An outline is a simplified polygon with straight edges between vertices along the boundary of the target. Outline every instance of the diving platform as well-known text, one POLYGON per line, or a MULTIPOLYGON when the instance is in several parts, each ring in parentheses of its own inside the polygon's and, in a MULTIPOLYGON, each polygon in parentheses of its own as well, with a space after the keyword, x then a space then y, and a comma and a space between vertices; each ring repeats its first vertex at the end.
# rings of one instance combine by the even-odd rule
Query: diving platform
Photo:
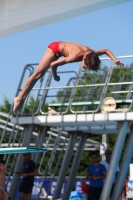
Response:
POLYGON ((86 132, 97 134, 103 134, 114 133, 118 133, 119 127, 119 122, 129 121, 131 124, 133 121, 133 112, 125 112, 123 113, 111 113, 103 114, 99 113, 95 114, 73 114, 49 116, 20 117, 18 118, 15 117, 11 118, 11 123, 21 125, 27 125, 32 124, 41 126, 56 127, 58 128, 56 129, 67 131, 82 131, 83 133, 86 132))
POLYGON ((47 150, 45 149, 29 148, 25 147, 17 147, 19 148, 11 147, 13 148, 9 147, 11 148, 0 148, 0 154, 8 154, 23 153, 27 153, 42 152, 47 152, 47 150))
MULTIPOLYGON (((102 58, 103 65, 98 72, 84 71, 81 66, 74 71, 59 71, 58 74, 61 75, 61 81, 57 83, 53 81, 51 72, 47 71, 43 77, 38 81, 25 100, 21 113, 17 115, 12 115, 12 111, 13 105, 4 129, 1 138, 1 144, 8 135, 9 139, 9 143, 8 146, 18 143, 21 147, 29 147, 30 144, 34 144, 36 149, 48 149, 48 153, 44 152, 34 152, 33 157, 34 161, 39 163, 38 173, 44 177, 40 190, 45 182, 45 178, 50 175, 54 181, 55 174, 58 177, 58 181, 53 196, 53 200, 60 198, 60 195, 67 171, 70 163, 71 163, 71 168, 67 185, 66 186, 62 200, 68 200, 76 174, 80 165, 80 161, 85 150, 90 151, 98 150, 100 154, 101 147, 105 151, 107 147, 106 137, 110 134, 116 134, 116 140, 113 149, 112 157, 103 192, 101 196, 101 200, 107 200, 111 190, 116 169, 119 162, 122 151, 124 151, 120 172, 117 178, 117 182, 112 199, 114 200, 118 200, 120 195, 122 186, 126 176, 133 151, 133 81, 133 65, 121 67, 118 67, 107 58, 102 58), (48 161, 47 166, 44 166, 45 154, 48 154, 52 146, 51 154, 48 161), (90 139, 95 134, 100 135, 101 139, 101 143, 90 139), (74 153, 74 159, 70 162, 74 153), (67 74, 70 77, 66 80, 67 74), (104 66, 104 61, 108 65, 104 66), (123 150, 124 145, 126 145, 124 150, 123 150)), ((24 68, 16 94, 16 96, 19 94, 23 86, 23 81, 27 76, 31 76, 37 64, 28 64, 24 68)), ((14 192, 17 187, 18 178, 14 173, 10 193, 11 197, 14 199, 14 192)), ((20 164, 22 159, 21 154, 13 160, 17 159, 17 163, 15 162, 16 171, 21 167, 20 164)), ((121 56, 116 59, 130 59, 133 63, 133 55, 121 56)), ((10 157, 7 158, 7 154, 4 158, 8 161, 10 157)), ((1 121, 3 124, 3 119, 1 121)))

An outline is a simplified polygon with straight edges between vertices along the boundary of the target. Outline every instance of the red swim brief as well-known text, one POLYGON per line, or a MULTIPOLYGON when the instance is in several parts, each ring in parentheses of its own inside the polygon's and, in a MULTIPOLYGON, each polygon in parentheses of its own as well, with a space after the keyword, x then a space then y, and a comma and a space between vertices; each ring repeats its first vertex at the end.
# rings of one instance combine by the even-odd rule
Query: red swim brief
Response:
POLYGON ((59 58, 61 56, 59 52, 59 44, 62 42, 53 42, 47 47, 51 49, 57 58, 59 58))

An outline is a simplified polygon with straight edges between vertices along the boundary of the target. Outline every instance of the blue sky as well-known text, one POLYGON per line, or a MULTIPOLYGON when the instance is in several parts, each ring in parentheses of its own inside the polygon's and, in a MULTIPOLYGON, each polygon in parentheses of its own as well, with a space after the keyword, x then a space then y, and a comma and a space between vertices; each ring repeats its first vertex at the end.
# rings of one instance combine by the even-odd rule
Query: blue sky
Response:
MULTIPOLYGON (((76 42, 88 46, 93 49, 97 49, 108 48, 113 52, 115 56, 133 55, 133 1, 126 3, 115 6, 73 18, 56 23, 48 25, 28 31, 2 38, 0 38, 0 53, 1 57, 0 62, 1 69, 0 84, 0 105, 3 104, 3 97, 6 96, 10 102, 12 102, 17 89, 18 85, 23 69, 26 64, 33 63, 38 63, 42 57, 49 43, 53 41, 63 41, 76 42)), ((71 66, 66 65, 61 67, 62 71, 65 69, 73 69, 77 67, 77 64, 71 64, 71 66)), ((133 62, 133 59, 130 61, 133 62)))

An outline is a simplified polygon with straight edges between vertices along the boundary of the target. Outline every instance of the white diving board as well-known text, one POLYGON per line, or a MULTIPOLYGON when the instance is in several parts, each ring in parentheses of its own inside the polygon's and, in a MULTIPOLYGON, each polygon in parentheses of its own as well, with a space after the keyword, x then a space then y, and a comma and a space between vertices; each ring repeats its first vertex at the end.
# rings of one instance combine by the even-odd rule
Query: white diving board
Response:
POLYGON ((42 152, 47 152, 47 150, 45 149, 32 148, 28 147, 30 148, 24 147, 19 147, 15 148, 14 147, 10 148, 0 148, 0 154, 10 154, 23 153, 27 153, 42 152))

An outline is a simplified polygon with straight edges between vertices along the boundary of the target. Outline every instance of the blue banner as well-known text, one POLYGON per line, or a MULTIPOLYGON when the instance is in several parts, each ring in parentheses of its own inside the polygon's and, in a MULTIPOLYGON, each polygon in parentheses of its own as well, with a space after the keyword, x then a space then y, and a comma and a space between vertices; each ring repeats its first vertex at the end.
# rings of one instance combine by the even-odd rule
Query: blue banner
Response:
MULTIPOLYGON (((47 192, 49 196, 53 196, 54 192, 58 179, 54 179, 51 183, 51 179, 49 178, 47 179, 45 179, 40 195, 40 200, 44 198, 47 194, 47 192), (50 191, 48 191, 49 189, 50 184, 51 184, 50 191)), ((41 185, 42 187, 43 178, 37 177, 39 178, 35 177, 37 178, 34 178, 34 184, 32 192, 32 200, 34 200, 38 199, 38 196, 40 191, 41 185)), ((74 192, 75 191, 81 191, 81 179, 75 179, 73 187, 74 192)), ((18 200, 19 198, 19 186, 22 180, 22 178, 21 178, 16 191, 16 196, 14 200, 18 200)), ((61 197, 63 196, 67 182, 67 180, 65 180, 63 184, 60 196, 61 197)), ((11 185, 12 179, 11 177, 10 179, 6 179, 7 185, 7 190, 9 191, 11 185)), ((88 185, 89 183, 90 182, 85 180, 85 181, 88 185)), ((83 182, 83 179, 82 180, 83 182)))

